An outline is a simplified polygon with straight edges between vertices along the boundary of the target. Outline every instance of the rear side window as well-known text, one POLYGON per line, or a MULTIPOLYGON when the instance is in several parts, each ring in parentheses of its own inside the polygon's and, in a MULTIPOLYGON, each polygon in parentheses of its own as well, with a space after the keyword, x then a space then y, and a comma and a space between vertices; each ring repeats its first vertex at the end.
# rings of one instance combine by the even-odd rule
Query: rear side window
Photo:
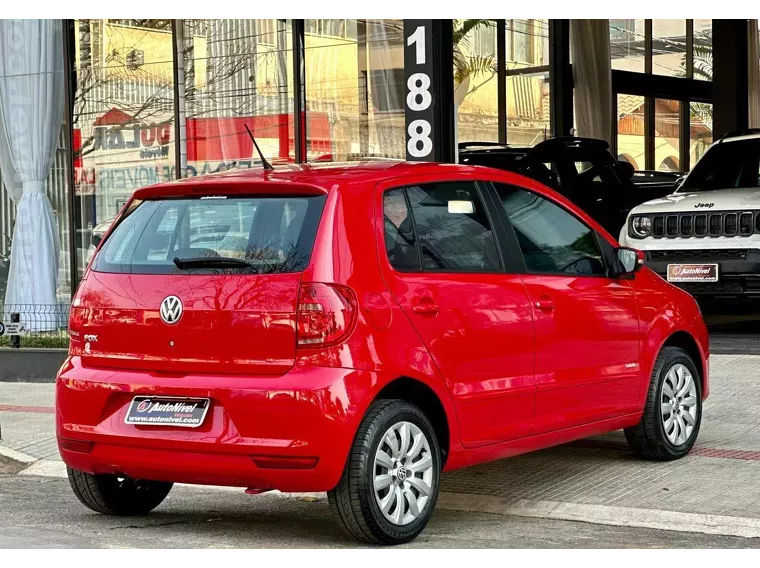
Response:
POLYGON ((474 184, 470 182, 446 182, 407 187, 390 191, 384 195, 384 212, 386 249, 391 265, 400 270, 420 270, 434 272, 490 272, 500 270, 500 265, 494 235, 483 205, 474 184))
POLYGON ((280 273, 302 271, 308 264, 325 196, 294 196, 290 197, 223 197, 182 199, 146 200, 128 212, 104 244, 93 264, 93 270, 101 272, 147 274, 196 273, 280 273))
POLYGON ((384 218, 386 251, 391 265, 395 268, 401 270, 419 270, 420 264, 418 249, 412 221, 406 201, 405 191, 401 189, 397 189, 384 193, 384 218))

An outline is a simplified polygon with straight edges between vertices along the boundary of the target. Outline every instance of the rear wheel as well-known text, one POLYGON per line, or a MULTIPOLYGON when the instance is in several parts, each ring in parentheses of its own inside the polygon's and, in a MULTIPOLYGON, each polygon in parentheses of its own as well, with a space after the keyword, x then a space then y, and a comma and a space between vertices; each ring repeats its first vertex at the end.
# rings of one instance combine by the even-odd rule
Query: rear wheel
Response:
POLYGON ((168 482, 164 482, 133 479, 110 474, 101 474, 95 475, 67 468, 69 482, 77 498, 86 506, 96 512, 104 514, 124 516, 144 515, 151 511, 165 499, 174 484, 168 482))
POLYGON ((640 456, 662 460, 672 460, 681 458, 689 452, 695 443, 700 428, 702 411, 701 388, 701 380, 694 363, 689 354, 680 348, 672 347, 664 347, 660 353, 655 363, 647 397, 644 413, 639 424, 634 427, 625 429, 626 438, 631 448, 640 456))
POLYGON ((415 405, 399 400, 384 400, 376 403, 370 408, 359 429, 343 474, 337 487, 328 493, 331 508, 349 534, 364 542, 386 544, 399 544, 411 541, 420 534, 428 522, 437 501, 441 466, 440 452, 436 435, 428 419, 415 405))

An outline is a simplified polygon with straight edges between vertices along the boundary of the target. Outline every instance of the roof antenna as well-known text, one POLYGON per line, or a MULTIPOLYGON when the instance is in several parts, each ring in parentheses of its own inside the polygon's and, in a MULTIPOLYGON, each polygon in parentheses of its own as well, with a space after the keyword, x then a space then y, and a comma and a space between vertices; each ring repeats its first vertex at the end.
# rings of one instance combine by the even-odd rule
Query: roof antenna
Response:
POLYGON ((267 161, 260 149, 249 127, 245 124, 245 128, 253 143, 261 159, 264 171, 270 171, 274 170, 273 166, 267 161))

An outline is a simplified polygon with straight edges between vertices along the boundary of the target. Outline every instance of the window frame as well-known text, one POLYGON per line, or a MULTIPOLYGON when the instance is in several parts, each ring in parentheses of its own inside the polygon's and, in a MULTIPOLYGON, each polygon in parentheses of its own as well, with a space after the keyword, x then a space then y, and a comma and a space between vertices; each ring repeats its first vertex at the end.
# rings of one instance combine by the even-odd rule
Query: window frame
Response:
POLYGON ((378 185, 378 199, 376 203, 379 207, 378 216, 380 234, 378 241, 380 248, 380 255, 393 273, 404 274, 458 275, 463 274, 488 276, 493 275, 518 274, 518 267, 515 262, 514 251, 507 238, 506 228, 503 224, 488 186, 491 182, 475 179, 470 176, 438 179, 431 179, 428 175, 420 178, 410 177, 383 184, 378 185), (480 200, 490 225, 496 248, 499 265, 496 269, 487 271, 479 270, 437 270, 425 269, 414 214, 411 207, 406 189, 412 186, 424 186, 433 184, 458 183, 472 183, 477 196, 480 200), (413 224, 419 265, 417 269, 400 269, 391 264, 387 251, 387 245, 384 218, 384 201, 386 193, 402 189, 407 209, 413 224))
POLYGON ((504 226, 504 231, 519 274, 534 276, 555 277, 596 278, 613 279, 613 263, 614 247, 592 226, 574 212, 547 194, 522 186, 503 181, 489 181, 489 191, 501 222, 504 226), (512 187, 537 196, 550 202, 574 218, 591 231, 600 253, 605 272, 604 274, 576 274, 564 272, 533 272, 528 270, 523 253, 518 240, 515 229, 499 197, 496 184, 512 187))

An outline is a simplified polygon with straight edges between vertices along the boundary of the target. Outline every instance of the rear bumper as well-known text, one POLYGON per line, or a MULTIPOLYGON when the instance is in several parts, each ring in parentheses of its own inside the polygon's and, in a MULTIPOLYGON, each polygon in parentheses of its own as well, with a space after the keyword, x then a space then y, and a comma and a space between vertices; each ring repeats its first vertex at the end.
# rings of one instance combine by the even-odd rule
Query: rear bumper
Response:
POLYGON ((722 296, 726 297, 749 296, 755 296, 760 297, 760 249, 728 249, 711 251, 711 255, 696 257, 692 255, 679 255, 678 251, 658 250, 647 250, 646 265, 666 279, 668 264, 718 264, 718 282, 672 283, 695 296, 722 296))
POLYGON ((56 389, 57 432, 62 458, 69 467, 91 473, 118 473, 137 478, 189 483, 223 485, 287 491, 327 491, 337 484, 372 386, 377 384, 376 374, 368 371, 334 368, 295 367, 285 375, 274 377, 216 376, 169 376, 140 372, 85 368, 76 356, 67 361, 59 374, 56 389), (137 395, 160 395, 211 398, 211 405, 203 425, 195 429, 172 427, 127 425, 124 420, 130 400, 137 395))

